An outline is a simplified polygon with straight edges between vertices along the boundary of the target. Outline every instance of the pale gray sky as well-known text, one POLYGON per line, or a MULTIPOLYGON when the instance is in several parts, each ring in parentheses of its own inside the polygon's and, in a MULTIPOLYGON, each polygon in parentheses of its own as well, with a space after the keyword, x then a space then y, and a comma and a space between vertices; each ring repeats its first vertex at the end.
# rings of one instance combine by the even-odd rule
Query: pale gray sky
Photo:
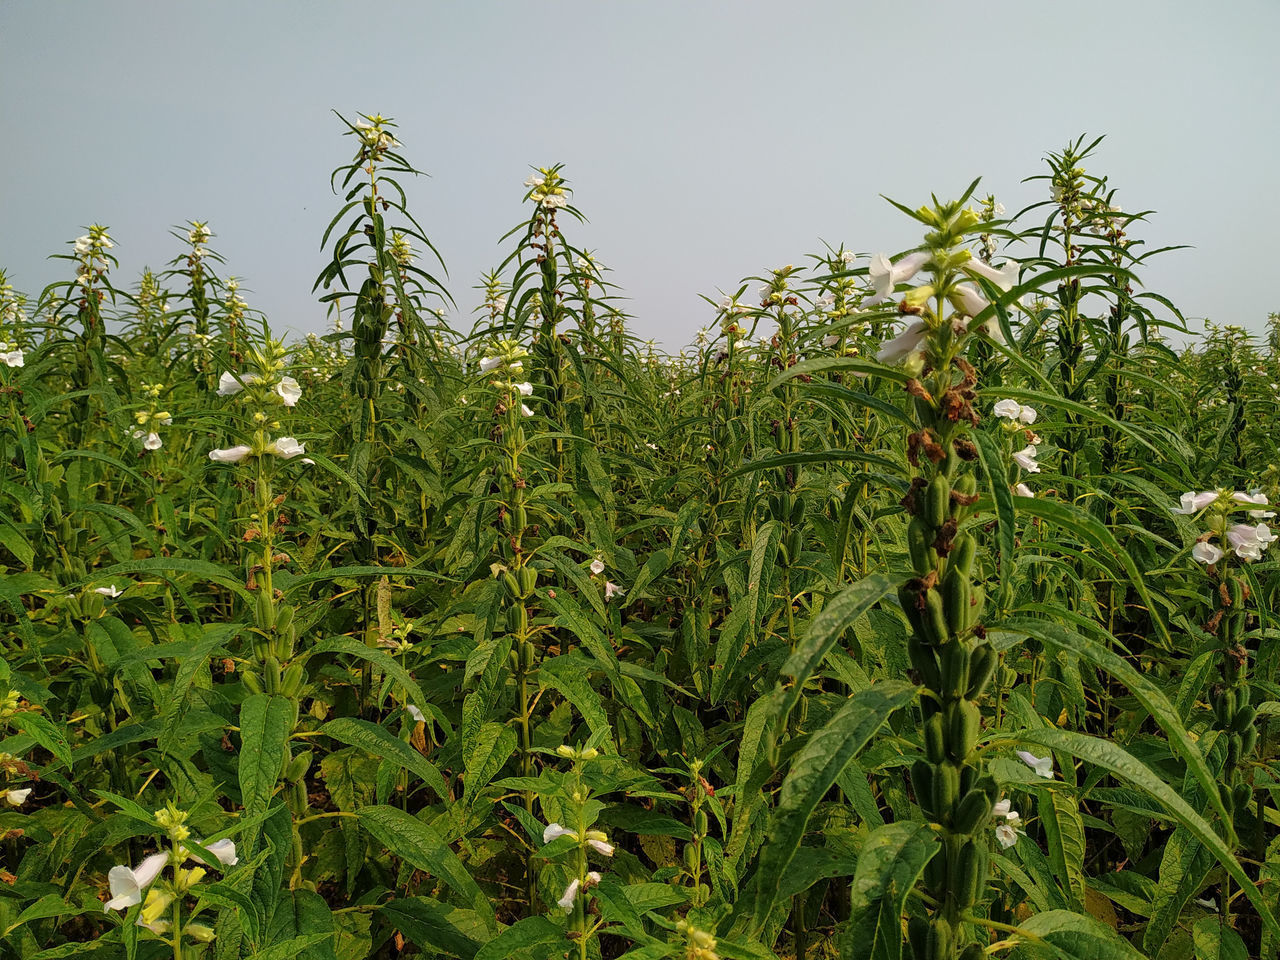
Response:
POLYGON ((879 198, 882 193, 911 205, 960 192, 975 176, 1012 211, 1044 195, 1045 185, 1018 182, 1046 170, 1042 157, 1083 133, 1108 135, 1087 170, 1109 176, 1125 209, 1156 209, 1151 223, 1132 232, 1154 246, 1186 242, 1195 248, 1162 255, 1142 274, 1148 288, 1169 296, 1187 315, 1260 328, 1280 299, 1270 288, 1272 231, 1280 216, 1278 111, 1280 4, 1266 0, 1210 6, 1201 0, 1032 2, 693 2, 689 0, 514 2, 245 2, 0 0, 0 263, 17 287, 32 294, 69 273, 66 263, 45 260, 94 221, 109 225, 122 264, 115 281, 131 287, 144 264, 159 268, 182 249, 167 231, 189 219, 210 220, 217 248, 277 329, 322 330, 325 312, 308 291, 325 260, 318 240, 340 201, 329 192, 328 173, 352 152, 331 109, 393 116, 408 159, 432 176, 410 185, 410 207, 446 259, 450 290, 465 313, 480 301, 474 285, 511 250, 497 239, 526 215, 520 203, 529 166, 563 162, 588 225, 572 227, 571 241, 594 249, 628 296, 636 333, 679 347, 713 316, 697 294, 735 288, 740 279, 821 251, 820 239, 866 252, 901 249, 919 242, 915 225, 879 198))

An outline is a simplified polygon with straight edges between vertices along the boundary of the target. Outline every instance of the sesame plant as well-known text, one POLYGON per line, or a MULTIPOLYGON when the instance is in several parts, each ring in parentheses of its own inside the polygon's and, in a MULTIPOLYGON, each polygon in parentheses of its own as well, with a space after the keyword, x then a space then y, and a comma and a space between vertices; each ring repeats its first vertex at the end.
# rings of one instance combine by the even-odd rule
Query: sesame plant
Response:
POLYGON ((168 266, 122 281, 109 231, 94 225, 62 255, 71 276, 28 299, 0 272, 0 960, 280 960, 429 958, 1022 960, 1231 959, 1276 955, 1280 849, 1276 717, 1280 715, 1275 428, 1278 341, 1225 318, 1197 337, 1172 303, 1142 285, 1148 211, 1129 214, 1097 164, 1102 141, 1081 138, 1048 157, 1044 200, 1012 215, 976 181, 954 198, 893 206, 920 228, 921 242, 892 256, 839 243, 706 296, 706 326, 670 354, 636 336, 601 252, 578 246, 584 217, 561 164, 535 168, 491 274, 456 286, 400 186, 417 172, 392 119, 364 113, 341 128, 354 148, 329 181, 339 195, 315 265, 330 327, 285 343, 195 219, 176 231, 168 266))

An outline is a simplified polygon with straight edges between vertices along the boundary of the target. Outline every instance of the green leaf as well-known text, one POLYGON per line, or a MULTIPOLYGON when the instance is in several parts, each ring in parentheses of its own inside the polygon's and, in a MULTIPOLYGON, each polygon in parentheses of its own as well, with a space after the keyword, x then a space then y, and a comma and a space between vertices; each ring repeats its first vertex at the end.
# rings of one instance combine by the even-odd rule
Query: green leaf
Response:
POLYGON ((1052 910, 1032 917, 1019 925, 1019 934, 1044 950, 1025 951, 1021 946, 1012 956, 1018 957, 1038 957, 1046 954, 1059 960, 1146 960, 1143 955, 1110 927, 1090 916, 1066 910, 1052 910))
POLYGON ((266 810, 282 771, 287 740, 292 730, 294 707, 292 702, 283 697, 254 694, 242 703, 239 716, 241 747, 239 762, 239 783, 246 817, 255 817, 266 810))
POLYGON ((474 960, 505 960, 518 950, 539 945, 564 942, 564 930, 544 916, 532 916, 523 919, 507 928, 487 943, 474 955, 474 960))
POLYGON ((798 700, 805 683, 813 674, 847 627, 860 618, 895 586, 895 580, 884 574, 874 574, 845 588, 828 601, 811 623, 804 637, 781 667, 780 673, 794 677, 794 682, 784 693, 778 716, 785 718, 798 700))
POLYGON ((1013 495, 1009 489, 1007 464, 999 440, 989 432, 975 431, 972 435, 977 443, 989 489, 996 511, 999 583, 999 590, 996 600, 996 610, 1007 610, 1015 581, 1014 572, 1016 525, 1013 495))
POLYGON ((939 843, 932 829, 924 823, 905 821, 880 827, 871 832, 861 847, 851 887, 851 911, 842 955, 852 960, 901 960, 903 954, 902 917, 906 899, 926 865, 939 850, 939 843))
MULTIPOLYGON (((429 701, 418 684, 397 660, 381 649, 375 648, 348 637, 337 637, 322 640, 307 650, 305 657, 333 653, 344 654, 368 661, 381 669, 395 680, 405 690, 410 702, 421 707, 426 705, 429 701)), ((400 576, 400 570, 395 575, 400 576)))
POLYGON ((518 742, 515 731, 503 724, 491 722, 483 725, 473 738, 464 743, 464 759, 466 772, 464 784, 464 802, 469 805, 475 803, 480 792, 490 783, 513 753, 518 742))
POLYGON ((275 944, 261 951, 249 955, 245 960, 295 960, 307 949, 331 938, 333 933, 314 933, 296 937, 275 944))
POLYGON ((455 918, 475 916, 469 911, 464 911, 425 896, 418 896, 390 901, 379 908, 378 913, 391 925, 402 933, 417 946, 468 960, 476 954, 481 945, 455 923, 455 918))
POLYGON ((1184 799, 1145 765, 1115 744, 1072 731, 1044 728, 996 734, 992 741, 1021 741, 1037 744, 1101 766, 1141 788, 1160 802, 1173 818, 1188 830, 1203 844, 1244 891, 1265 925, 1279 936, 1280 927, 1267 901, 1223 840, 1204 819, 1191 808, 1184 799))
POLYGON ((1049 621, 1026 618, 1013 618, 1000 625, 1000 629, 1017 631, 1038 639, 1047 644, 1071 651, 1102 669, 1125 685, 1168 735, 1170 746, 1186 763, 1192 774, 1201 785, 1213 808, 1231 833, 1231 819, 1222 803, 1216 780, 1196 743, 1192 740, 1177 711, 1159 687, 1120 656, 1100 643, 1082 635, 1063 625, 1049 621))
POLYGON ((1196 960, 1249 960, 1248 951, 1240 935, 1224 923, 1222 917, 1210 916, 1201 919, 1194 924, 1192 935, 1196 960))
POLYGON ((344 744, 357 747, 382 760, 389 760, 414 773, 434 791, 439 799, 446 800, 450 795, 439 769, 412 747, 381 726, 364 720, 343 717, 329 722, 320 731, 344 744))
POLYGON ((817 804, 832 786, 845 766, 860 751, 894 711, 911 702, 919 689, 902 681, 881 681, 849 697, 823 728, 810 737, 795 760, 781 788, 778 805, 770 822, 767 842, 761 853, 757 870, 753 929, 759 933, 777 897, 784 874, 803 838, 809 818, 817 804))
POLYGON ((72 764, 72 756, 69 742, 60 729, 51 721, 43 715, 32 712, 20 712, 11 717, 10 722, 14 727, 30 736, 36 743, 52 753, 60 761, 70 768, 72 764))
POLYGON ((432 827, 408 813, 393 807, 382 805, 363 806, 356 812, 365 828, 394 855, 399 857, 417 868, 433 875, 464 897, 492 928, 496 925, 496 918, 489 898, 480 888, 454 852, 432 827))

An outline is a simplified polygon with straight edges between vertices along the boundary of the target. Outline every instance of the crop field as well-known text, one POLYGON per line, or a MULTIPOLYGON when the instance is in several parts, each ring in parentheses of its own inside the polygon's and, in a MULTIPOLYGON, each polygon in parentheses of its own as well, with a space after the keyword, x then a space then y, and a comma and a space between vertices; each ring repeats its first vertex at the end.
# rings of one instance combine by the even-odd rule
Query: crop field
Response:
POLYGON ((901 252, 859 235, 705 296, 706 326, 675 354, 637 338, 602 253, 582 249, 570 167, 534 168, 492 275, 454 281, 400 186, 415 174, 407 132, 376 114, 335 121, 333 222, 317 247, 314 297, 328 306, 329 332, 284 343, 233 276, 270 267, 224 262, 209 222, 175 226, 168 265, 123 277, 109 227, 95 224, 57 253, 63 280, 23 294, 0 272, 0 960, 363 960, 367 958, 1021 960, 1246 960, 1280 953, 1280 625, 1276 618, 1280 315, 1194 331, 1173 302, 1142 285, 1145 219, 1094 165, 1097 141, 1082 137, 1028 172, 1043 200, 1009 212, 977 182, 955 194, 891 199, 919 241, 901 252))

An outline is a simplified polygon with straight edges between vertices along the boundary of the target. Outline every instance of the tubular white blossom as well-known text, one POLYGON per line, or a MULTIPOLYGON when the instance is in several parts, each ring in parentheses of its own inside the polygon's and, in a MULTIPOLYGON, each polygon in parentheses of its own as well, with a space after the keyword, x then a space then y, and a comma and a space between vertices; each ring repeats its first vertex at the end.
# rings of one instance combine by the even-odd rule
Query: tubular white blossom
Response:
MULTIPOLYGON (((201 845, 219 861, 223 866, 235 866, 238 862, 238 857, 234 841, 228 838, 216 841, 211 844, 205 843, 201 845)), ((205 860, 196 854, 192 854, 192 859, 201 864, 205 864, 205 860)))
POLYGON ((614 596, 623 592, 619 586, 611 582, 606 582, 604 594, 606 602, 611 601, 614 596))
POLYGON ((1007 849, 1015 845, 1017 841, 1018 834, 1015 828, 1009 824, 999 824, 995 829, 996 838, 1003 848, 1007 849))
POLYGON ((580 886, 580 880, 575 877, 570 883, 566 889, 564 895, 557 901, 558 905, 567 913, 572 911, 580 886))
POLYGON ((122 595, 123 591, 116 588, 114 584, 107 587, 102 587, 94 588, 94 593, 114 599, 122 595))
POLYGON ((1206 541, 1202 541, 1195 544, 1191 552, 1194 559, 1199 562, 1208 565, 1214 564, 1221 560, 1224 555, 1223 550, 1215 544, 1206 541))
POLYGON ((10 789, 5 794, 6 802, 15 807, 20 806, 25 803, 33 788, 24 788, 20 789, 10 789))
POLYGON ((969 317, 977 316, 990 305, 989 301, 970 284, 958 284, 952 290, 951 302, 962 312, 969 317))
POLYGON ((426 719, 420 708, 412 704, 408 704, 406 707, 406 711, 416 723, 425 723, 426 719))
POLYGON ((1017 281, 1019 270, 1019 264, 1012 262, 1008 262, 998 268, 987 264, 981 260, 975 258, 966 262, 961 269, 971 274, 982 277, 989 281, 1002 291, 1008 292, 1017 281))
POLYGON ((293 378, 289 376, 283 376, 275 388, 275 392, 281 397, 285 405, 289 407, 295 406, 301 396, 302 391, 299 383, 293 378))
POLYGON ((589 568, 592 575, 598 575, 604 572, 605 564, 601 558, 597 557, 591 563, 589 568))
POLYGON ((1024 482, 1020 482, 1014 486, 1014 492, 1018 495, 1023 497, 1034 498, 1035 495, 1033 490, 1024 482))
POLYGON ((577 834, 558 823, 551 823, 544 829, 543 840, 544 844, 549 843, 561 836, 570 836, 576 838, 577 834))
POLYGON ((229 396, 237 394, 246 386, 255 382, 260 378, 254 374, 246 374, 238 379, 235 375, 229 372, 223 372, 220 377, 217 395, 222 396, 229 396))
POLYGON ((895 364, 900 362, 912 353, 921 348, 928 329, 926 324, 920 320, 913 320, 903 332, 890 340, 883 343, 876 356, 877 361, 887 364, 895 364))
POLYGON ((1187 515, 1194 514, 1217 500, 1219 494, 1215 491, 1205 491, 1200 493, 1190 492, 1182 494, 1180 500, 1180 506, 1171 511, 1176 514, 1187 515))
POLYGON ((299 443, 294 437, 280 437, 267 446, 267 451, 285 459, 289 459, 305 452, 305 444, 299 443))
POLYGON ((238 445, 231 448, 211 450, 209 454, 209 459, 216 462, 229 463, 239 463, 252 453, 251 448, 244 445, 238 445))
POLYGON ((23 367, 25 363, 23 350, 16 349, 11 351, 0 354, 0 364, 14 368, 18 368, 23 367))
POLYGON ((514 387, 519 394, 524 397, 530 397, 533 393, 533 388, 531 383, 527 382, 514 384, 514 387))
POLYGON ((1021 409, 1021 405, 1016 400, 1008 399, 1003 399, 996 402, 991 412, 998 417, 1013 420, 1019 419, 1021 409))
POLYGON ((868 307, 878 304, 888 298, 898 284, 910 281, 928 260, 930 255, 927 251, 918 251, 904 257, 895 264, 890 262, 885 254, 879 252, 871 258, 868 276, 875 294, 870 300, 864 301, 863 306, 868 307))
POLYGON ((1028 751, 1020 750, 1016 752, 1020 760, 1030 767, 1040 776, 1047 779, 1054 779, 1052 755, 1041 758, 1028 751))
POLYGON ((1029 473, 1036 473, 1040 472, 1040 467, 1036 460, 1037 450, 1036 445, 1028 445, 1027 447, 1013 454, 1013 459, 1018 466, 1029 473))
POLYGON ((157 878, 169 859, 168 853, 160 852, 147 857, 136 868, 120 865, 112 867, 108 874, 109 886, 113 897, 104 906, 104 912, 114 909, 126 909, 141 902, 143 892, 157 878))
POLYGON ((486 373, 491 371, 498 367, 502 362, 501 357, 496 356, 484 357, 480 362, 479 368, 482 373, 486 373))

